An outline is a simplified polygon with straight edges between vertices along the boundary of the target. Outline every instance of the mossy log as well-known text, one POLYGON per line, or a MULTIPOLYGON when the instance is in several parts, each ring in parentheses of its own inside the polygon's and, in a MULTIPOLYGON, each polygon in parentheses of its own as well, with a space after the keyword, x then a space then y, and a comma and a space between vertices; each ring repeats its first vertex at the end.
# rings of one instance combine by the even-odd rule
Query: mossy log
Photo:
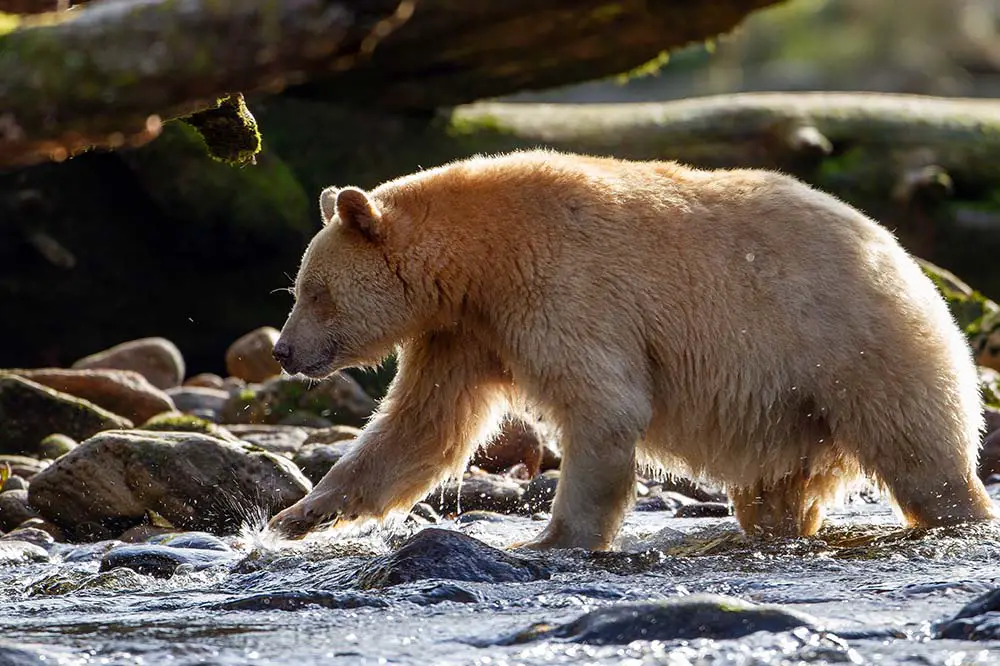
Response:
MULTIPOLYGON (((477 104, 455 110, 449 120, 452 129, 470 140, 478 134, 495 149, 499 141, 513 145, 546 145, 562 149, 640 159, 670 159, 705 167, 754 167, 782 169, 856 204, 902 235, 913 252, 951 267, 965 263, 955 253, 968 252, 973 245, 994 244, 1000 249, 1000 128, 1000 101, 865 93, 768 93, 716 96, 665 103, 602 105, 545 105, 477 104)), ((995 294, 1000 283, 1000 266, 995 267, 990 293, 995 294)))
MULTIPOLYGON (((0 167, 64 158, 92 146, 115 147, 145 143, 158 134, 161 122, 207 108, 232 92, 276 91, 295 85, 300 95, 334 98, 338 103, 369 104, 408 110, 428 110, 527 89, 549 87, 627 71, 656 58, 667 49, 727 32, 751 11, 780 0, 713 0, 697 3, 674 0, 302 0, 108 0, 62 11, 27 16, 0 14, 0 167)), ((28 3, 6 0, 6 7, 28 9, 28 3)))

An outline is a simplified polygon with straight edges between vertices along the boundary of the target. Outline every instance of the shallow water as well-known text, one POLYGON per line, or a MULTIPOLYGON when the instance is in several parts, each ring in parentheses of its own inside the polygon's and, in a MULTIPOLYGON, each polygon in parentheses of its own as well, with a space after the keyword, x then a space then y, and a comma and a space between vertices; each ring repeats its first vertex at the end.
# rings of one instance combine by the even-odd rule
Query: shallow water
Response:
MULTIPOLYGON (((696 664, 848 663, 931 664, 1000 663, 1000 641, 979 642, 932 639, 932 623, 951 616, 966 603, 995 586, 1000 560, 1000 529, 992 526, 916 533, 899 531, 887 506, 855 501, 833 515, 820 540, 752 543, 740 537, 733 519, 677 519, 660 512, 632 513, 619 539, 620 553, 555 552, 538 558, 552 570, 551 580, 495 584, 429 580, 376 590, 358 590, 355 569, 376 555, 391 552, 414 528, 396 527, 346 539, 330 533, 315 535, 301 543, 265 544, 251 537, 233 541, 240 557, 220 566, 159 579, 120 569, 98 574, 98 562, 0 566, 0 666, 27 664, 295 664, 569 664, 696 664), (594 646, 553 639, 505 646, 490 644, 539 622, 564 622, 595 608, 627 601, 670 598, 700 592, 724 594, 755 602, 782 604, 814 616, 836 637, 819 632, 756 633, 737 640, 639 641, 624 646, 594 646)), ((500 547, 532 536, 544 523, 513 517, 503 521, 443 525, 500 547)))

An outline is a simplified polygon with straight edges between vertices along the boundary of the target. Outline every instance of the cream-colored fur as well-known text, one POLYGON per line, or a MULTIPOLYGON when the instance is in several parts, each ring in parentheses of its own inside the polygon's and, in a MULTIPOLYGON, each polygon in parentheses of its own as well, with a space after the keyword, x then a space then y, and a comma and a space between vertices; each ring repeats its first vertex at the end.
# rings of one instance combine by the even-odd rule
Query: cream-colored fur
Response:
POLYGON ((398 343, 400 374, 351 455, 342 459, 305 499, 275 517, 272 527, 300 535, 322 521, 382 516, 392 509, 407 508, 447 475, 457 473, 510 406, 526 405, 558 428, 564 458, 552 519, 533 546, 608 548, 632 499, 635 464, 641 462, 726 483, 744 529, 782 535, 812 534, 821 526, 824 506, 862 471, 884 483, 911 525, 932 525, 991 518, 993 507, 974 471, 983 412, 970 350, 935 288, 890 233, 855 209, 788 176, 755 170, 701 171, 671 163, 634 162, 537 151, 463 161, 398 179, 367 193, 351 188, 325 191, 320 201, 327 223, 307 248, 296 283, 297 300, 276 348, 287 370, 319 377, 344 366, 375 363, 398 343))

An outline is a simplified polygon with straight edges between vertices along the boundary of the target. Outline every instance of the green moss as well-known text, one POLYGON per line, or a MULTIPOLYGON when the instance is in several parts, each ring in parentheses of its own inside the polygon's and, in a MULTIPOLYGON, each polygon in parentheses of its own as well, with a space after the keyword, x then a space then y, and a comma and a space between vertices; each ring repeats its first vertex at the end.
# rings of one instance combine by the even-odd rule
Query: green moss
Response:
POLYGON ((979 367, 979 378, 980 388, 984 401, 986 405, 993 408, 1000 409, 1000 373, 988 368, 979 367))
POLYGON ((943 296, 955 320, 971 340, 991 330, 1000 322, 1000 307, 978 291, 974 290, 953 274, 929 262, 921 261, 921 267, 943 296))
POLYGON ((213 158, 233 166, 241 166, 254 163, 261 148, 261 137, 254 117, 246 105, 242 94, 233 94, 220 100, 216 107, 204 110, 186 117, 182 120, 198 130, 210 154, 213 158))
POLYGON ((616 82, 623 84, 635 79, 658 75, 663 68, 670 62, 670 53, 665 50, 659 53, 656 57, 639 66, 621 74, 615 77, 616 82))
POLYGON ((191 415, 178 412, 164 412, 153 417, 143 424, 139 429, 152 431, 195 432, 212 435, 217 435, 220 427, 204 419, 191 415))

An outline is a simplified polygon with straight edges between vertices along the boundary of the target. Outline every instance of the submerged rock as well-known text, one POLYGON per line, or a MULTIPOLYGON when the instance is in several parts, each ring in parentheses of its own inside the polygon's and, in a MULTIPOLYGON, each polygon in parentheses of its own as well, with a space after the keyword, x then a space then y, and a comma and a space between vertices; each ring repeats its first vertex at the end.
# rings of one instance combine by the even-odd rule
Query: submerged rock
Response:
POLYGON ((50 557, 47 551, 35 544, 20 540, 4 537, 0 539, 0 565, 21 564, 43 562, 49 561, 50 557))
POLYGON ((12 371, 16 374, 58 391, 87 400, 111 412, 127 418, 136 423, 145 421, 159 413, 175 409, 172 399, 165 393, 151 384, 143 375, 131 370, 105 369, 74 369, 46 368, 12 371))
POLYGON ((523 486, 515 481, 498 475, 481 473, 471 474, 466 473, 461 480, 450 480, 442 487, 431 492, 424 501, 443 514, 476 511, 491 511, 505 513, 525 513, 525 503, 523 499, 525 491, 523 486))
POLYGON ((296 590, 256 594, 226 601, 206 604, 202 607, 208 610, 219 611, 263 611, 272 610, 293 611, 314 606, 337 609, 349 609, 369 607, 376 608, 385 608, 389 606, 388 602, 379 598, 351 592, 333 592, 318 590, 296 590))
POLYGON ((225 353, 225 362, 227 371, 230 375, 244 380, 248 382, 260 382, 282 373, 282 368, 272 355, 274 346, 279 336, 279 331, 272 327, 265 326, 254 330, 242 336, 232 343, 225 353))
POLYGON ((64 529, 71 539, 90 540, 113 537, 144 520, 148 511, 154 511, 178 528, 223 534, 236 532, 245 521, 262 522, 265 517, 301 499, 312 487, 291 461, 242 443, 228 442, 201 433, 117 431, 97 435, 32 479, 29 501, 41 514, 64 529))
POLYGON ((489 546, 478 540, 458 532, 436 528, 426 528, 412 537, 394 553, 376 558, 362 567, 357 574, 357 585, 363 589, 385 587, 428 579, 442 579, 490 583, 525 582, 550 578, 550 572, 543 566, 531 560, 515 556, 489 546))
POLYGON ((702 638, 715 639, 736 639, 760 631, 781 632, 803 627, 813 630, 819 629, 817 621, 809 615, 779 606, 754 604, 737 598, 713 595, 694 595, 663 601, 627 603, 600 608, 585 614, 570 622, 553 627, 549 624, 537 624, 512 636, 504 638, 494 644, 506 645, 524 643, 537 640, 563 639, 574 642, 601 645, 619 645, 639 641, 666 641, 702 638))
POLYGON ((237 556, 233 553, 207 549, 177 548, 163 545, 149 544, 119 546, 109 551, 102 557, 99 571, 103 572, 122 567, 130 569, 138 573, 159 578, 170 578, 181 565, 188 565, 194 570, 200 570, 232 560, 237 556))
POLYGON ((935 638, 967 640, 1000 640, 1000 587, 978 597, 966 605, 953 617, 937 624, 934 628, 935 638))
POLYGON ((79 441, 104 430, 132 427, 132 421, 103 409, 88 401, 62 393, 15 375, 0 374, 0 422, 4 425, 0 431, 0 453, 15 454, 31 454, 37 452, 40 442, 50 434, 61 433, 79 441))
POLYGON ((161 337, 151 337, 128 341, 80 359, 71 365, 75 369, 109 369, 132 370, 142 375, 154 386, 160 389, 166 389, 180 385, 183 380, 185 372, 184 360, 179 350, 173 342, 161 337))

